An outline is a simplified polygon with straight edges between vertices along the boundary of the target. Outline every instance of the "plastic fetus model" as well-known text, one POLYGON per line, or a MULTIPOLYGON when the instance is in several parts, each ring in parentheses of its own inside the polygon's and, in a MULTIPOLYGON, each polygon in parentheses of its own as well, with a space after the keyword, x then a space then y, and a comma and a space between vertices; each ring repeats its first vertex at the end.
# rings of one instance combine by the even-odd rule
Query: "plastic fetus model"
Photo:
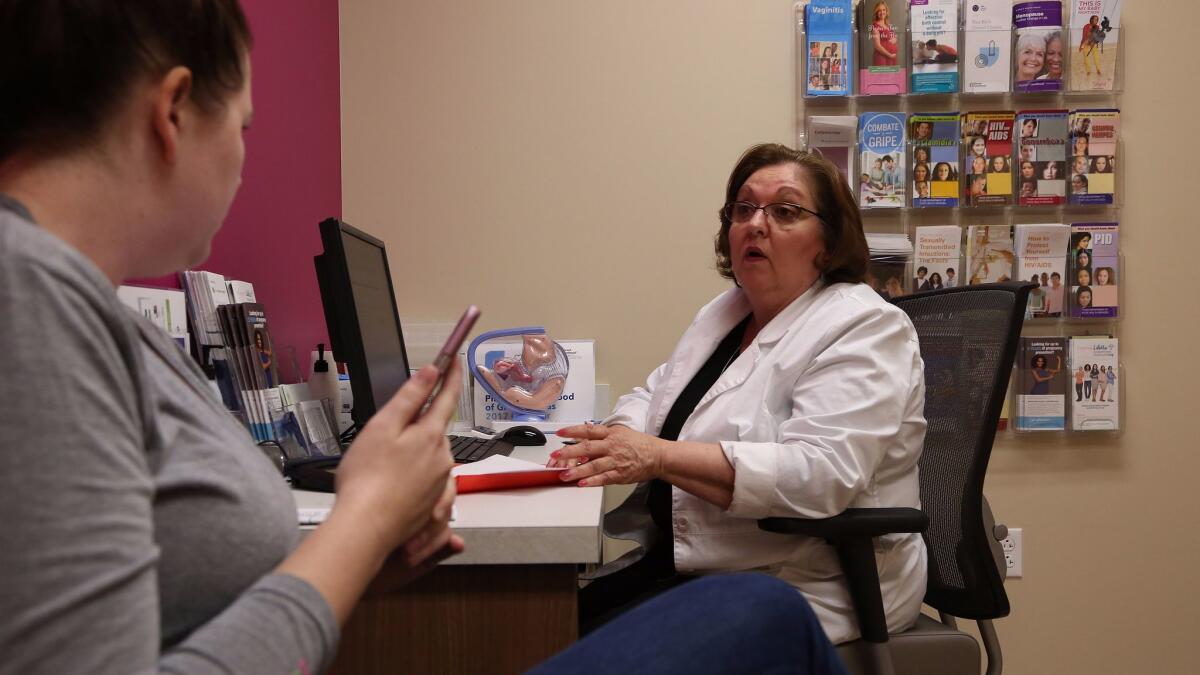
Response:
POLYGON ((476 377, 487 390, 513 408, 514 419, 544 420, 549 406, 558 400, 563 392, 569 368, 568 359, 564 349, 552 340, 541 327, 524 328, 490 332, 479 337, 471 345, 471 367, 476 377), (483 340, 520 334, 522 341, 520 357, 505 357, 497 359, 489 366, 475 365, 474 350, 483 340))

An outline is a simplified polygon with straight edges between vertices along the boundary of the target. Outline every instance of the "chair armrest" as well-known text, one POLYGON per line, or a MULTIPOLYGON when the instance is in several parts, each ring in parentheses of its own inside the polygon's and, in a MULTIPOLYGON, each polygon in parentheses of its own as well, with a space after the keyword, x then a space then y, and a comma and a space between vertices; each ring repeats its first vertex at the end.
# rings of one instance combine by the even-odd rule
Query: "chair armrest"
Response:
POLYGON ((758 521, 759 528, 769 532, 817 537, 829 540, 836 549, 853 603, 863 639, 873 643, 885 643, 888 639, 886 621, 874 551, 873 538, 887 534, 923 532, 928 526, 928 515, 916 508, 851 508, 836 516, 824 519, 782 518, 767 518, 758 521))
POLYGON ((894 533, 911 533, 924 532, 929 522, 928 516, 917 508, 851 508, 832 518, 815 519, 774 517, 758 520, 759 529, 775 533, 804 535, 834 540, 846 538, 873 537, 894 533))

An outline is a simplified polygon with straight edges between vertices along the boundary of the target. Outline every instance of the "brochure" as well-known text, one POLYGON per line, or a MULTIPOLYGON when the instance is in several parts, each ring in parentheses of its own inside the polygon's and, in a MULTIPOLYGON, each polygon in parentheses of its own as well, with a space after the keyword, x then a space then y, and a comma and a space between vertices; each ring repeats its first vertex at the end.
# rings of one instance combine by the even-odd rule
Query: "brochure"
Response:
POLYGON ((905 114, 901 112, 865 113, 860 117, 859 132, 860 171, 859 190, 859 206, 869 208, 899 208, 905 205, 905 114))
POLYGON ((1018 204, 1026 206, 1062 205, 1066 202, 1067 180, 1068 111, 1064 110, 1028 110, 1017 113, 1016 125, 1019 133, 1018 144, 1019 165, 1017 178, 1018 188, 1018 204))
POLYGON ((805 95, 812 97, 847 96, 852 93, 851 74, 853 70, 853 45, 852 0, 812 0, 805 6, 805 28, 808 46, 805 62, 805 95))
POLYGON ((1071 0, 1070 35, 1073 49, 1070 88, 1075 91, 1110 91, 1114 90, 1117 58, 1120 47, 1120 19, 1123 0, 1071 0))
POLYGON ((897 95, 906 93, 908 76, 907 40, 905 36, 905 18, 907 7, 905 0, 860 0, 858 22, 859 36, 859 90, 863 95, 897 95))
POLYGON ((1070 344, 1070 362, 1074 387, 1071 409, 1072 430, 1103 430, 1110 431, 1119 429, 1119 371, 1118 342, 1115 337, 1071 337, 1070 344))
POLYGON ((1009 76, 1011 69, 1011 38, 1012 16, 1011 0, 1000 0, 982 3, 965 0, 964 5, 964 37, 963 82, 962 91, 966 93, 1005 93, 1009 91, 1009 76))
POLYGON ((911 92, 916 93, 953 93, 959 91, 958 14, 958 0, 910 0, 910 16, 912 40, 912 61, 911 92))
POLYGON ((1013 7, 1013 20, 1016 36, 1014 59, 1014 90, 1020 92, 1052 92, 1061 90, 1064 76, 1065 48, 1062 26, 1062 6, 1059 0, 1036 0, 1031 2, 1016 2, 1013 7))
POLYGON ((1068 337, 1022 337, 1019 350, 1016 430, 1024 431, 1060 431, 1065 429, 1067 384, 1066 359, 1068 337))
POLYGON ((958 207, 961 192, 960 181, 960 167, 958 159, 959 113, 952 113, 913 114, 910 119, 910 133, 912 149, 912 163, 913 207, 958 207))

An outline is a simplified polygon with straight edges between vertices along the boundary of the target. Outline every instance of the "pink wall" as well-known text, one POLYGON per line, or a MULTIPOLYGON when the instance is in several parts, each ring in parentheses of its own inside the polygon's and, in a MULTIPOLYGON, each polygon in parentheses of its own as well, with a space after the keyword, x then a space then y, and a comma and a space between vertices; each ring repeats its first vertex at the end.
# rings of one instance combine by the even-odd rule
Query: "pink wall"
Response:
MULTIPOLYGON (((338 0, 241 0, 256 40, 252 54, 253 126, 246 134, 247 152, 242 185, 224 225, 214 241, 210 258, 198 268, 254 283, 258 300, 266 310, 278 354, 294 345, 303 369, 307 353, 319 342, 328 342, 312 258, 321 252, 318 221, 341 214, 339 20, 338 0)), ((280 362, 284 381, 293 380, 290 361, 285 356, 280 362)), ((175 279, 159 279, 147 283, 177 286, 175 279)))

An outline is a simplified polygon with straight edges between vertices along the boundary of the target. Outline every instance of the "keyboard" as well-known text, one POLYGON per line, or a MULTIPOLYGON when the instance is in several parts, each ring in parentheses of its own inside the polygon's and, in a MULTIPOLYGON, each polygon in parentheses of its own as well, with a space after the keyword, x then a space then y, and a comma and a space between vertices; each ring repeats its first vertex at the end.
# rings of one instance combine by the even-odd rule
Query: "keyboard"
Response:
POLYGON ((514 447, 511 443, 498 439, 491 439, 468 436, 448 435, 451 447, 451 452, 456 463, 469 463, 479 461, 494 455, 502 455, 507 456, 513 451, 514 447))

